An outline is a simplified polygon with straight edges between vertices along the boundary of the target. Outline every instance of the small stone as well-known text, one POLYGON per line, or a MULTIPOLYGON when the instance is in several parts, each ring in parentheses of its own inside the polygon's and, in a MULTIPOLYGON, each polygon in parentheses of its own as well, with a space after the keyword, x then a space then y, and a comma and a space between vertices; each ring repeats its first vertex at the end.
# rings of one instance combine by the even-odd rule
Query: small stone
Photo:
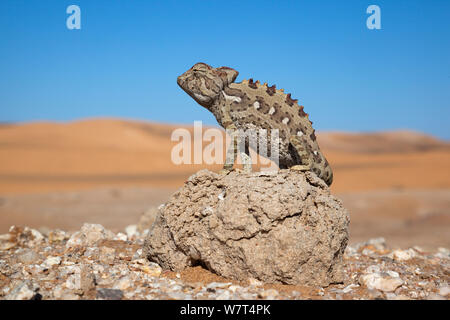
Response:
POLYGON ((5 300, 29 300, 33 298, 34 294, 34 292, 29 288, 27 283, 23 282, 19 284, 5 297, 5 300))
POLYGON ((428 295, 427 300, 446 300, 446 298, 438 294, 432 293, 428 295))
POLYGON ((128 277, 123 277, 114 285, 114 289, 118 289, 122 291, 126 290, 127 289, 132 286, 132 282, 130 278, 128 277))
POLYGON ((138 249, 134 254, 132 258, 132 260, 137 260, 143 258, 143 251, 142 249, 138 249))
POLYGON ((73 274, 67 277, 67 278, 64 284, 65 287, 70 290, 79 290, 81 287, 81 280, 79 272, 78 274, 73 274))
POLYGON ((145 265, 141 267, 141 270, 147 274, 153 277, 158 277, 161 275, 162 271, 162 269, 158 264, 154 263, 151 262, 149 265, 145 265))
POLYGON ((116 252, 114 248, 106 247, 102 247, 100 248, 99 257, 99 261, 105 264, 109 264, 111 265, 114 263, 116 252))
POLYGON ((102 225, 98 224, 91 224, 85 223, 82 227, 80 231, 76 232, 71 236, 66 245, 67 248, 83 246, 91 246, 101 240, 111 240, 116 236, 110 231, 105 229, 102 225))
POLYGON ((446 248, 440 247, 439 249, 438 247, 438 252, 434 256, 442 259, 450 259, 450 250, 446 248))
POLYGON ((356 284, 351 284, 349 285, 343 289, 342 290, 343 293, 347 293, 353 290, 353 288, 356 288, 360 286, 356 284))
POLYGON ((368 293, 371 299, 383 299, 383 293, 381 291, 374 289, 370 289, 369 288, 368 293))
POLYGON ((416 257, 416 253, 413 249, 409 249, 407 250, 394 250, 390 255, 394 260, 399 261, 406 261, 416 257))
POLYGON ((279 292, 277 290, 273 289, 267 289, 269 290, 265 290, 259 293, 258 296, 263 299, 273 300, 274 299, 279 295, 279 292))
POLYGON ((24 252, 22 253, 17 256, 18 261, 22 263, 22 264, 29 265, 37 263, 41 258, 39 254, 38 254, 33 250, 28 249, 24 252))
POLYGON ((115 240, 127 241, 128 238, 126 234, 119 232, 114 239, 115 240))
POLYGON ((360 277, 359 281, 361 285, 365 285, 367 288, 380 290, 386 292, 391 292, 395 290, 395 289, 403 284, 403 281, 398 277, 393 277, 388 274, 376 273, 372 273, 368 274, 365 274, 360 277))
POLYGON ((50 243, 60 242, 66 240, 68 237, 66 233, 64 231, 60 230, 51 230, 48 235, 48 239, 50 243))
POLYGON ((364 249, 363 249, 361 253, 363 254, 361 255, 370 256, 375 253, 374 252, 374 251, 367 248, 366 248, 364 249))
POLYGON ((258 287, 263 285, 263 283, 262 282, 258 280, 253 278, 249 278, 249 285, 252 286, 258 287))
POLYGON ((226 290, 220 294, 216 297, 216 300, 229 300, 231 297, 231 293, 228 291, 226 290))
POLYGON ((44 262, 44 264, 50 267, 56 265, 60 265, 61 263, 61 258, 59 257, 49 256, 44 262))
POLYGON ((367 267, 365 271, 365 273, 375 273, 380 272, 381 269, 379 265, 372 265, 368 267, 367 267))
POLYGON ((410 300, 410 299, 409 297, 405 295, 400 294, 396 296, 394 300, 410 300))
POLYGON ((381 251, 385 249, 386 249, 386 242, 385 238, 381 237, 379 237, 377 238, 369 239, 366 243, 366 245, 370 245, 374 246, 377 250, 381 251))
POLYGON ((32 243, 36 243, 40 242, 44 240, 44 236, 37 230, 30 228, 27 227, 23 230, 26 232, 30 232, 32 236, 32 243))
POLYGON ((210 289, 215 290, 219 288, 225 288, 229 287, 232 283, 228 282, 228 283, 215 282, 211 282, 205 287, 208 289, 210 289))
POLYGON ((0 234, 0 241, 11 241, 11 234, 9 233, 5 234, 0 234))
POLYGON ((445 297, 449 295, 450 293, 450 287, 448 286, 444 286, 439 289, 439 293, 440 295, 445 297))
POLYGON ((133 239, 138 237, 139 236, 138 227, 137 225, 130 225, 125 228, 125 231, 127 235, 128 239, 133 239))
POLYGON ((6 241, 8 242, 0 242, 0 250, 5 251, 6 251, 16 246, 16 244, 12 242, 6 241))

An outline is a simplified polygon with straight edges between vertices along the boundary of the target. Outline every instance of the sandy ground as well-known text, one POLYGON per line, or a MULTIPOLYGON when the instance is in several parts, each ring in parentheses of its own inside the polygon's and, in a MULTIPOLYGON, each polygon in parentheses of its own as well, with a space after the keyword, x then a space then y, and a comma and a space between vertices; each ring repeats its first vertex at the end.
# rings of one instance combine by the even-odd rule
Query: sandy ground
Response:
MULTIPOLYGON (((219 165, 207 166, 174 165, 170 160, 171 151, 176 142, 170 141, 171 132, 178 126, 109 119, 94 119, 63 124, 47 123, 35 123, 0 126, 0 233, 6 232, 11 224, 26 225, 36 228, 46 227, 78 230, 83 222, 100 223, 111 230, 122 230, 126 225, 135 224, 146 209, 164 202, 185 180, 188 176, 201 168, 219 170, 219 165)), ((428 247, 450 246, 450 151, 449 144, 419 133, 404 131, 371 134, 319 133, 318 138, 322 149, 334 169, 335 178, 331 191, 342 199, 351 214, 351 242, 359 242, 370 238, 384 236, 390 244, 399 246, 420 245, 428 247)))

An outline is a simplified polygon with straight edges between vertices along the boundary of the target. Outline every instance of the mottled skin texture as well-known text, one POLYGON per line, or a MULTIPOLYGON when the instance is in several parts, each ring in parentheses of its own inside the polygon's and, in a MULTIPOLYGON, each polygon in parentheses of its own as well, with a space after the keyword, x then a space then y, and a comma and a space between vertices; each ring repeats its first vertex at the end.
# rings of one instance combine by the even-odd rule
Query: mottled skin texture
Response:
MULTIPOLYGON (((219 124, 225 129, 237 131, 236 129, 265 129, 270 134, 270 129, 279 129, 279 168, 289 168, 297 170, 310 170, 314 172, 330 186, 333 179, 332 169, 320 150, 311 121, 303 110, 303 106, 299 106, 296 99, 292 99, 290 94, 285 94, 282 89, 277 90, 274 85, 270 87, 266 84, 261 84, 250 79, 244 80, 240 83, 233 83, 239 73, 235 70, 227 67, 214 68, 204 63, 198 63, 176 79, 179 86, 197 102, 214 114, 219 124)), ((232 137, 234 142, 227 151, 227 159, 223 170, 228 172, 232 169, 237 152, 237 147, 240 136, 236 134, 232 137)), ((251 170, 251 160, 247 146, 240 153, 246 171, 251 170)))

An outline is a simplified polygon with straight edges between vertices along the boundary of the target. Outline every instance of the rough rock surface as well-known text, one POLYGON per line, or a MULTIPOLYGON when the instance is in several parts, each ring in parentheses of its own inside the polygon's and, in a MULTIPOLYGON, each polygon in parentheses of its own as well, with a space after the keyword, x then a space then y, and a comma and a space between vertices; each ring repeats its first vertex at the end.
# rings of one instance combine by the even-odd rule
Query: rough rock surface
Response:
POLYGON ((444 300, 450 299, 450 250, 443 248, 428 253, 419 247, 393 250, 387 246, 382 238, 372 239, 366 242, 347 246, 344 256, 344 279, 342 284, 333 284, 327 287, 269 284, 250 278, 240 282, 218 276, 200 267, 191 267, 179 272, 163 272, 160 266, 145 259, 141 248, 149 229, 136 233, 131 241, 123 232, 114 234, 97 225, 84 225, 83 230, 73 233, 57 230, 41 233, 30 228, 12 227, 9 233, 0 235, 0 300, 97 299, 106 300, 177 299, 318 299, 334 300, 351 299, 378 299, 401 300, 413 299, 444 300), (99 233, 105 236, 89 244, 83 241, 74 246, 68 246, 69 239, 79 238, 80 234, 99 233), (403 259, 406 253, 415 253, 408 259, 403 259))
POLYGON ((144 246, 144 251, 150 260, 156 262, 163 268, 177 271, 192 266, 200 265, 221 276, 237 280, 252 278, 268 283, 276 283, 326 286, 331 283, 342 282, 342 257, 348 241, 349 214, 342 206, 341 201, 331 195, 326 184, 313 173, 284 170, 276 172, 262 172, 244 173, 234 171, 227 175, 222 175, 206 170, 202 170, 189 178, 182 188, 174 194, 165 206, 161 207, 144 246))

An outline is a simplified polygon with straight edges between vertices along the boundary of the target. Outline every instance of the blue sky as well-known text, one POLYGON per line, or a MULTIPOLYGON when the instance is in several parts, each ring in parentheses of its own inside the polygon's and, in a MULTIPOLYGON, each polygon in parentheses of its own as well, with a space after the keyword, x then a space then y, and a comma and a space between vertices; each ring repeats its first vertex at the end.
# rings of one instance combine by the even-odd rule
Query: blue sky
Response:
POLYGON ((216 1, 82 0, 1 0, 0 5, 0 122, 15 122, 45 120, 65 121, 88 117, 118 117, 187 124, 200 119, 209 124, 216 124, 214 117, 196 103, 177 86, 175 78, 200 60, 215 66, 228 66, 240 71, 238 81, 250 77, 283 88, 303 104, 317 130, 376 131, 389 129, 414 129, 450 140, 450 1, 379 0, 363 1, 216 1), (66 7, 76 3, 81 9, 81 30, 68 30, 66 26, 66 7), (366 9, 371 3, 381 7, 381 30, 366 29, 366 9))

